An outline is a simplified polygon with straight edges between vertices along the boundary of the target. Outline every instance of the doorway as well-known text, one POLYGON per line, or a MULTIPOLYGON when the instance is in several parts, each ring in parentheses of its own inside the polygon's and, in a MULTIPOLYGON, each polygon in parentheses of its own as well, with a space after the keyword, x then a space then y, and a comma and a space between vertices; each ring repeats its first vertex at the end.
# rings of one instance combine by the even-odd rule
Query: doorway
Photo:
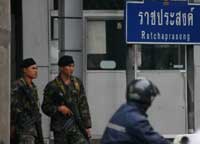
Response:
POLYGON ((20 71, 19 66, 21 59, 22 61, 23 55, 23 50, 22 33, 22 0, 11 0, 11 81, 15 80, 16 78, 20 77, 20 71))

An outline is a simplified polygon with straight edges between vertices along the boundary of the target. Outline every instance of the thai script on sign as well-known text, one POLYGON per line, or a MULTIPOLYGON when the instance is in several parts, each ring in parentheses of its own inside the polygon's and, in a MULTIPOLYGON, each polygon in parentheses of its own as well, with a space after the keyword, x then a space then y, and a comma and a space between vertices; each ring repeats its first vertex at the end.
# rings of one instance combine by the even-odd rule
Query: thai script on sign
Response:
POLYGON ((162 9, 158 10, 154 10, 150 12, 146 11, 139 11, 138 14, 140 22, 140 25, 146 25, 155 26, 153 25, 160 26, 192 26, 194 25, 193 20, 194 22, 193 16, 193 12, 195 8, 193 7, 191 7, 189 12, 183 12, 179 11, 177 12, 171 12, 165 11, 162 9))

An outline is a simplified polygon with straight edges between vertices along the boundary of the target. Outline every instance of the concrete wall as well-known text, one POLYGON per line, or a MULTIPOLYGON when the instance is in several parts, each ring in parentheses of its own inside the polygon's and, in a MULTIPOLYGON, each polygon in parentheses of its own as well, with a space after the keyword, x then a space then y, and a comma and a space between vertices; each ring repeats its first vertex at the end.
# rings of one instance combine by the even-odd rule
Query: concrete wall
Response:
MULTIPOLYGON (((194 86, 195 84, 194 89, 194 95, 195 111, 195 127, 196 131, 198 129, 200 129, 200 106, 199 108, 200 102, 200 45, 195 45, 194 48, 194 86)), ((200 3, 200 0, 194 0, 194 2, 200 3)))
POLYGON ((10 60, 9 62, 10 56, 10 11, 10 0, 0 0, 0 143, 3 144, 9 144, 9 132, 10 126, 9 128, 10 120, 10 108, 9 97, 10 77, 9 72, 11 71, 9 70, 10 64, 10 60))
MULTIPOLYGON (((22 6, 23 8, 23 58, 32 57, 34 58, 37 63, 39 70, 39 75, 36 81, 35 82, 38 88, 39 97, 41 103, 43 99, 43 90, 45 86, 49 80, 49 55, 48 26, 49 28, 48 19, 48 0, 23 0, 22 6)), ((48 139, 50 135, 49 126, 49 118, 47 118, 44 114, 43 117, 43 129, 44 139, 48 139)))
POLYGON ((200 102, 200 45, 196 45, 195 47, 194 45, 194 76, 195 74, 194 79, 194 83, 195 85, 194 90, 194 94, 195 110, 195 126, 196 130, 199 129, 200 129, 200 106, 199 108, 200 102))

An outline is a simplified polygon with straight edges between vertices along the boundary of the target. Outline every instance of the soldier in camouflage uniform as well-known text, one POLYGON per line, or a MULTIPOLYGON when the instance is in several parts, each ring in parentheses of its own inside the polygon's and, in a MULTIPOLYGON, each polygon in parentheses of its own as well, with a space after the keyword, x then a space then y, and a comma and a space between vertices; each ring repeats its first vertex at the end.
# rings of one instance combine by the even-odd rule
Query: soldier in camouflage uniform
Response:
POLYGON ((83 85, 80 79, 72 75, 74 68, 74 62, 72 56, 64 56, 59 59, 58 65, 60 69, 60 73, 53 81, 49 82, 44 90, 44 97, 42 105, 42 109, 45 114, 51 117, 51 129, 54 135, 54 144, 88 144, 89 142, 88 137, 90 137, 91 119, 89 111, 89 107, 87 101, 83 85), (79 122, 76 121, 78 116, 79 122), (82 130, 80 127, 81 124, 82 130))
POLYGON ((35 84, 31 81, 36 78, 37 78, 37 66, 35 62, 32 58, 28 58, 28 59, 23 60, 21 64, 21 67, 23 74, 22 78, 19 79, 13 83, 11 93, 11 138, 15 133, 16 135, 17 140, 11 141, 11 143, 24 144, 44 144, 43 139, 41 124, 41 115, 39 111, 38 99, 37 90, 35 84))

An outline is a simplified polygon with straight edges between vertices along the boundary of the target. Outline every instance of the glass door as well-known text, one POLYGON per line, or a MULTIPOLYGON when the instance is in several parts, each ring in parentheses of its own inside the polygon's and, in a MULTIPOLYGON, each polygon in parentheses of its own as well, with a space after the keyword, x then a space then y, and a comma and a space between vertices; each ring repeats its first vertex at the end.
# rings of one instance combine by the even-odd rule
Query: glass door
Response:
POLYGON ((141 45, 137 50, 137 68, 136 75, 139 77, 145 77, 153 81, 157 85, 160 90, 161 94, 154 102, 153 106, 148 110, 150 120, 154 126, 156 130, 164 134, 178 134, 187 132, 187 79, 186 66, 186 46, 182 45, 141 45))

